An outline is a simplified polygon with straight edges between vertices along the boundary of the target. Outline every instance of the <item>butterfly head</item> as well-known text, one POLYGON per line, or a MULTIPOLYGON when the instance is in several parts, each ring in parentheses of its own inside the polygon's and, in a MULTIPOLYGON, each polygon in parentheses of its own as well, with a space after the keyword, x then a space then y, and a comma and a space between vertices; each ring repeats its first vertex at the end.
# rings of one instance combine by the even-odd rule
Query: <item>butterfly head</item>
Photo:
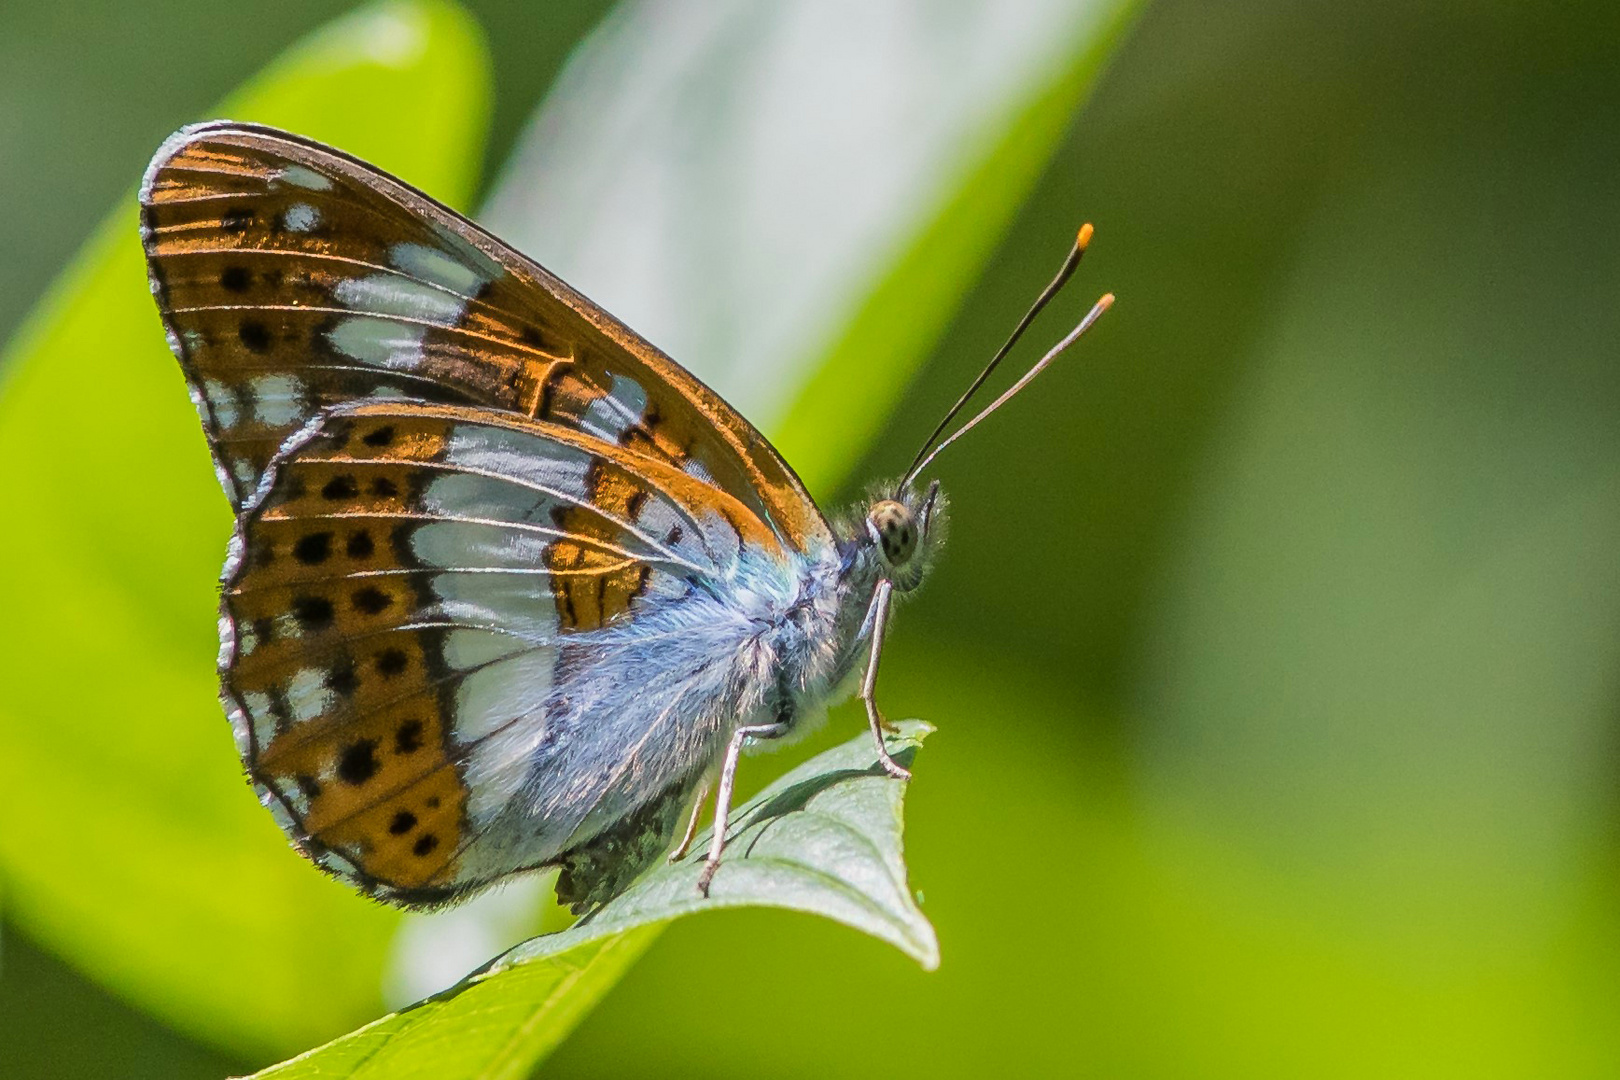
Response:
POLYGON ((908 485, 895 493, 893 488, 881 489, 884 493, 869 502, 856 536, 857 543, 871 550, 883 573, 902 592, 916 588, 922 581, 943 539, 945 520, 945 501, 936 480, 921 494, 908 485))

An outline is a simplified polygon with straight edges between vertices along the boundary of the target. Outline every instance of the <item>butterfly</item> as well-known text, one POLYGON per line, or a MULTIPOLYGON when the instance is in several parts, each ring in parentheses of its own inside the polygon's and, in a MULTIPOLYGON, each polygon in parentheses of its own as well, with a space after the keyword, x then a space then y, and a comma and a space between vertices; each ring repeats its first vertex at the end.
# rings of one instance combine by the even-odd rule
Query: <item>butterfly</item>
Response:
MULTIPOLYGON (((579 912, 599 907, 669 850, 684 816, 686 851, 711 782, 717 787, 714 834, 697 883, 706 896, 722 859, 735 772, 744 746, 796 732, 858 680, 882 768, 900 780, 910 775, 885 750, 875 677, 894 598, 919 586, 944 534, 945 501, 936 482, 920 490, 915 479, 932 457, 1017 391, 1107 308, 1108 296, 1020 382, 869 502, 829 520, 766 439, 713 391, 591 301, 468 220, 386 173, 322 144, 267 127, 220 121, 183 128, 160 147, 140 187, 141 230, 153 293, 236 520, 221 580, 220 693, 248 779, 297 851, 374 899, 414 908, 445 907, 519 871, 558 867, 557 898, 579 912)), ((1054 283, 928 442, 932 444, 1078 262, 1091 233, 1087 225, 1054 283)))

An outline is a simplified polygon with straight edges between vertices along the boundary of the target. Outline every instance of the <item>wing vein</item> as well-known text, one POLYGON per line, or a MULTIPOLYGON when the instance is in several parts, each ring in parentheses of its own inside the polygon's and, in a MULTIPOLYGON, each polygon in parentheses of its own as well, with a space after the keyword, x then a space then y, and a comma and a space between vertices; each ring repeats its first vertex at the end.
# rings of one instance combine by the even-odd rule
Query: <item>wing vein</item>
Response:
MULTIPOLYGON (((710 571, 683 558, 628 521, 617 516, 582 498, 522 477, 450 462, 430 462, 416 462, 416 467, 426 470, 477 476, 499 481, 555 499, 560 502, 595 513, 609 523, 623 530, 659 554, 666 564, 684 566, 702 574, 710 571)), ((665 501, 690 524, 701 539, 707 536, 695 516, 675 498, 649 478, 642 477, 665 495, 665 501)), ((375 459, 336 455, 324 460, 342 464, 371 464, 375 459)), ((626 549, 620 553, 632 559, 637 557, 626 549)), ((573 539, 584 534, 567 534, 573 539)))

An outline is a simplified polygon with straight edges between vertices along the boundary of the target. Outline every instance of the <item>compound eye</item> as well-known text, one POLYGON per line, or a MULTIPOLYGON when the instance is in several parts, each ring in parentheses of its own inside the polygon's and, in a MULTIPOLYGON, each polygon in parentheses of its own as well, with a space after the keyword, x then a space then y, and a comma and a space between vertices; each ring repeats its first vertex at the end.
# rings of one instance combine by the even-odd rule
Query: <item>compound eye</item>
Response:
POLYGON ((901 503, 885 499, 871 507, 868 520, 871 531, 878 544, 885 562, 892 567, 898 567, 909 561, 915 551, 918 539, 918 530, 911 514, 901 503))

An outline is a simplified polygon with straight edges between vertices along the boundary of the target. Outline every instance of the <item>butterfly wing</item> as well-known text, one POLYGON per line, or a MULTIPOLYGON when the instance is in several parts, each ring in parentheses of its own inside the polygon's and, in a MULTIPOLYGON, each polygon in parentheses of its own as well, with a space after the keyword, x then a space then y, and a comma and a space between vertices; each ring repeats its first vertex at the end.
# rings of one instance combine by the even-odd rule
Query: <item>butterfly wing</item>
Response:
POLYGON ((325 146, 273 129, 224 121, 184 128, 159 150, 141 186, 142 229, 153 291, 205 426, 223 487, 237 510, 252 506, 270 460, 286 440, 327 407, 367 397, 392 396, 496 408, 594 434, 704 479, 742 501, 792 549, 803 552, 831 540, 828 527, 796 476, 755 429, 699 380, 560 280, 456 213, 373 167, 325 146))
MULTIPOLYGON (((570 740, 638 723, 628 702, 581 729, 588 702, 562 707, 553 691, 572 680, 569 698, 599 694, 602 681, 639 685, 683 674, 653 654, 632 670, 579 672, 580 658, 601 659, 602 633, 580 632, 565 615, 573 593, 590 597, 596 621, 625 633, 638 614, 726 580, 746 550, 760 550, 772 536, 741 503, 676 469, 571 429, 485 409, 383 402, 338 408, 274 459, 264 497, 242 519, 223 585, 222 685, 244 760, 266 803, 307 855, 376 896, 410 903, 439 902, 510 872, 556 858, 613 783, 602 769, 580 770, 537 819, 537 791, 567 769, 570 740), (592 499, 588 475, 627 493, 637 512, 592 499), (523 812, 507 813, 521 790, 523 812)), ((644 797, 687 784, 707 762, 661 772, 644 797)), ((630 757, 631 731, 616 733, 614 752, 630 757)))
POLYGON ((220 122, 183 130, 159 151, 140 192, 151 283, 239 523, 222 585, 222 690, 250 776, 294 842, 321 865, 381 898, 415 905, 446 902, 508 873, 582 851, 580 896, 616 877, 624 843, 645 845, 705 766, 718 705, 741 707, 715 660, 736 651, 738 569, 755 560, 749 595, 790 586, 794 566, 832 550, 831 531, 796 477, 752 427, 698 380, 547 272, 428 197, 348 156, 272 129, 220 122))

